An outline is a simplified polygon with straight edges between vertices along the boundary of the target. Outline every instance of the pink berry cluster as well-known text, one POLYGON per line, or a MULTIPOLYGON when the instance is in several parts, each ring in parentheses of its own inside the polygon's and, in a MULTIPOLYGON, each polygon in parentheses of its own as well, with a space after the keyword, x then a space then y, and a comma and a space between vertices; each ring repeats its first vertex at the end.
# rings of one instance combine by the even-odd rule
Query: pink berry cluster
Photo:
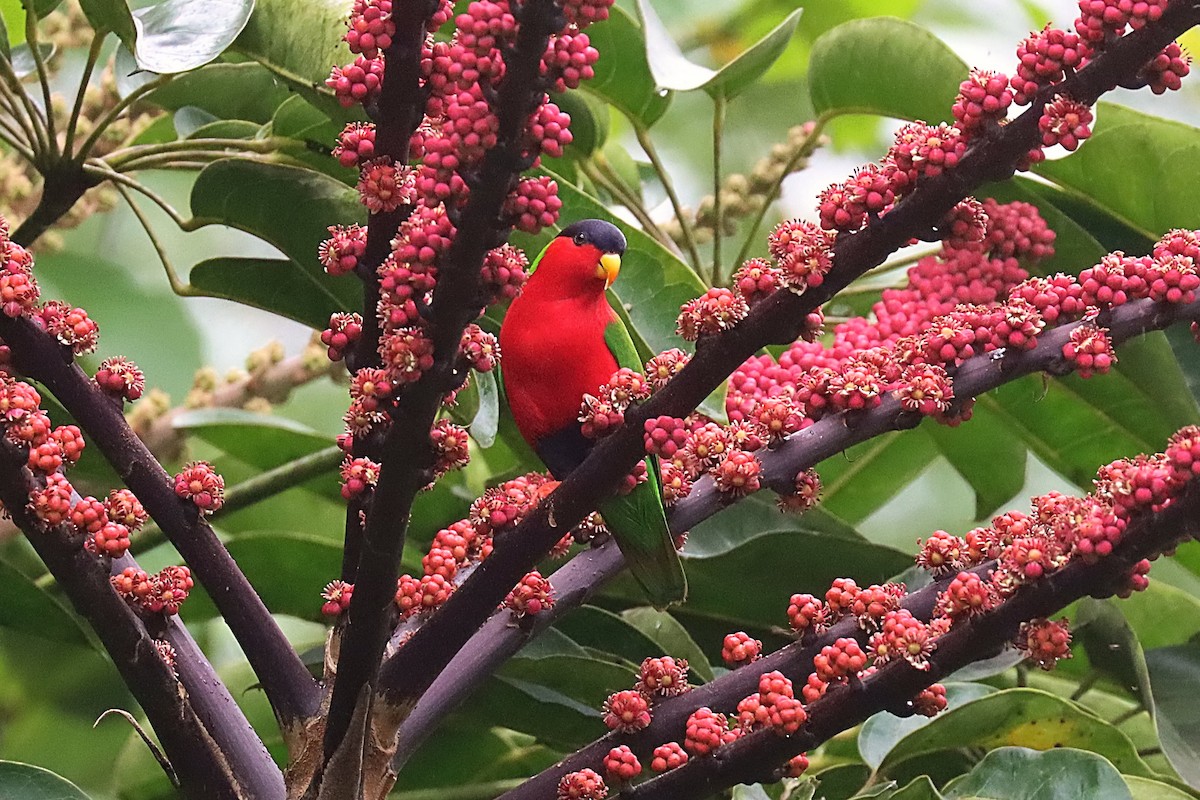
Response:
POLYGON ((181 605, 187 598, 194 584, 190 571, 186 566, 168 566, 156 574, 151 575, 136 567, 130 567, 111 577, 110 581, 115 591, 131 605, 146 613, 172 615, 177 614, 181 605))

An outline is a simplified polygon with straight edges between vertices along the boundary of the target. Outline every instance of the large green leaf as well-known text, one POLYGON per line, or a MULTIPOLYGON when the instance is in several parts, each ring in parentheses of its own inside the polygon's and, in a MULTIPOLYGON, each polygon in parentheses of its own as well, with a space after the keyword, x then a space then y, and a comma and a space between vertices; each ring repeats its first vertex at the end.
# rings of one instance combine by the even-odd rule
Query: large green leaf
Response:
POLYGON ((1122 605, 1112 600, 1099 600, 1083 597, 1072 616, 1072 635, 1076 643, 1081 644, 1091 668, 1099 671, 1136 697, 1152 714, 1154 706, 1145 656, 1136 635, 1122 613, 1122 605))
POLYGON ((596 75, 582 86, 585 90, 602 98, 615 107, 640 127, 649 128, 664 114, 670 103, 669 92, 660 92, 655 84, 647 62, 646 49, 641 27, 631 15, 619 6, 614 6, 607 21, 589 27, 588 32, 592 45, 599 51, 600 57, 594 67, 596 75))
MULTIPOLYGON (((885 711, 876 713, 863 724, 858 735, 858 748, 864 762, 873 768, 878 768, 891 750, 907 736, 929 724, 933 719, 917 714, 906 717, 900 717, 885 711)), ((992 693, 997 690, 984 684, 974 683, 951 683, 946 685, 947 711, 963 704, 992 693)))
POLYGON ((795 10, 765 36, 718 70, 714 70, 692 62, 685 57, 648 0, 637 0, 637 8, 645 35, 646 51, 649 69, 657 85, 663 89, 677 91, 703 90, 714 98, 732 99, 760 78, 782 54, 797 27, 803 9, 795 10))
POLYGON ((825 509, 851 524, 864 520, 923 472, 938 453, 933 440, 921 429, 906 432, 886 434, 855 446, 820 463, 817 467, 823 486, 821 504, 825 509))
POLYGON ((1111 762, 1097 754, 1069 748, 1040 752, 1019 747, 1005 747, 987 754, 971 772, 948 787, 944 794, 947 800, 986 798, 997 800, 1078 800, 1082 798, 1103 798, 1107 800, 1132 800, 1132 796, 1121 775, 1111 762))
POLYGON ((193 267, 188 279, 193 286, 207 296, 222 298, 270 311, 320 330, 327 326, 332 313, 352 310, 360 305, 361 289, 350 282, 328 285, 289 259, 215 258, 203 261, 193 267))
POLYGON ((0 626, 57 642, 84 647, 91 647, 90 642, 75 617, 44 589, 40 588, 24 574, 6 562, 0 561, 0 607, 6 609, 0 617, 0 626))
POLYGON ((112 32, 128 47, 134 47, 136 33, 133 16, 126 0, 80 0, 80 6, 92 27, 99 33, 112 32))
POLYGON ((187 411, 175 418, 174 427, 206 441, 238 459, 257 468, 264 469, 288 462, 330 446, 333 442, 330 438, 301 424, 280 416, 256 413, 233 408, 209 408, 187 411))
POLYGON ((1012 745, 1040 750, 1063 747, 1079 747, 1106 757, 1126 773, 1154 777, 1152 772, 1141 759, 1127 736, 1115 727, 1062 698, 1036 689, 1017 688, 1001 691, 967 703, 934 718, 932 722, 906 737, 892 749, 879 767, 879 771, 885 773, 907 760, 924 755, 973 745, 990 748, 1012 745))
POLYGON ((359 287, 353 277, 334 278, 325 274, 317 258, 317 249, 330 225, 362 222, 366 216, 354 190, 331 177, 302 168, 229 159, 213 163, 200 172, 193 187, 191 199, 192 213, 254 234, 278 248, 291 262, 262 259, 216 259, 199 265, 193 273, 193 284, 206 291, 269 309, 303 321, 320 329, 327 324, 329 311, 360 306, 359 287), (239 270, 248 274, 222 294, 221 278, 237 278, 239 270), (278 213, 280 208, 288 208, 288 214, 278 213), (325 318, 313 317, 320 311, 325 318))
POLYGON ((595 606, 585 605, 564 616, 555 624, 555 628, 568 636, 580 646, 613 654, 634 664, 640 664, 645 658, 663 655, 665 651, 660 644, 621 616, 595 606))
POLYGON ((697 525, 690 531, 686 548, 687 557, 700 559, 717 557, 728 553, 767 530, 783 531, 787 530, 859 542, 865 540, 856 530, 820 505, 806 513, 798 515, 781 512, 768 492, 760 492, 720 511, 697 525))
POLYGON ((1110 103, 1100 103, 1097 110, 1097 122, 1092 136, 1078 152, 1066 158, 1044 162, 1035 169, 1037 173, 1062 187, 1078 201, 1098 208, 1153 240, 1172 227, 1200 228, 1200 208, 1195 201, 1195 183, 1189 171, 1178 169, 1179 164, 1193 163, 1200 158, 1200 129, 1188 125, 1155 117, 1110 103))
POLYGON ((142 69, 161 74, 171 74, 189 71, 214 60, 235 40, 246 25, 254 8, 255 0, 205 0, 201 3, 190 0, 166 0, 160 3, 140 9, 134 14, 137 36, 135 53, 138 64, 142 69))
POLYGON ((10 800, 89 800, 89 796, 71 782, 54 773, 37 766, 9 761, 0 761, 0 797, 10 800))
POLYGON ((852 113, 862 113, 935 122, 947 119, 960 82, 967 77, 967 66, 948 46, 927 30, 910 22, 890 17, 875 17, 847 22, 825 33, 813 44, 809 70, 809 88, 815 111, 824 116, 852 113))
POLYGON ((323 110, 335 114, 346 114, 334 99, 332 91, 323 84, 333 65, 344 65, 353 58, 342 39, 346 29, 347 4, 342 0, 258 0, 248 23, 234 44, 234 48, 258 61, 299 91, 323 110))
POLYGON ((1025 486, 1027 454, 1026 446, 1019 437, 1013 436, 1009 428, 991 406, 977 406, 969 423, 955 428, 942 425, 928 425, 924 428, 936 445, 938 450, 954 468, 971 486, 975 494, 975 515, 977 519, 983 519, 1017 494, 1025 486))
POLYGON ((255 62, 210 64, 184 75, 179 76, 146 96, 145 100, 168 110, 175 110, 188 106, 197 107, 222 120, 247 120, 259 123, 269 122, 281 104, 292 95, 287 88, 266 68, 255 62))
POLYGON ((1123 776, 1134 800, 1193 800, 1194 796, 1183 790, 1163 782, 1135 776, 1123 776))
POLYGON ((1196 701, 1196 692, 1200 682, 1200 644, 1194 642, 1184 645, 1152 649, 1146 652, 1145 659, 1149 671, 1155 710, 1155 721, 1164 753, 1179 774, 1191 787, 1200 789, 1200 705, 1196 701))
MULTIPOLYGON (((271 612, 316 621, 321 621, 321 591, 328 582, 338 576, 342 557, 341 543, 328 538, 293 532, 257 532, 238 535, 227 542, 226 547, 271 612)), ((216 610, 208 596, 198 592, 184 607, 184 620, 209 619, 216 615, 216 610)))
POLYGON ((655 641, 662 649, 662 653, 684 658, 690 663, 690 673, 706 682, 713 679, 712 669, 700 648, 685 628, 667 612, 649 607, 639 607, 625 610, 622 614, 622 618, 638 630, 655 641))

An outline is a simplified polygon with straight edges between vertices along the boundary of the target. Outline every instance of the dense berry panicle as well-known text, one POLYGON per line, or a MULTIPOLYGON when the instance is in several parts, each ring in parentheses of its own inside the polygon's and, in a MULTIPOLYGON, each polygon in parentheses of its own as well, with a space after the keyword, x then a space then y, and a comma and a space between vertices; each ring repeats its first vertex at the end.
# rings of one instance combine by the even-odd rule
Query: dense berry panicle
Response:
POLYGON ((660 464, 660 471, 662 483, 664 504, 668 507, 672 506, 679 500, 689 495, 693 487, 693 480, 688 471, 675 461, 664 460, 660 464))
POLYGON ((505 606, 512 610, 517 617, 533 616, 554 605, 553 589, 549 580, 541 575, 539 571, 535 570, 527 574, 515 588, 509 592, 504 602, 505 606))
POLYGON ((803 513, 816 506, 819 500, 822 487, 819 474, 811 468, 796 475, 795 484, 795 492, 787 495, 779 495, 777 502, 778 507, 784 512, 797 513, 803 513))
POLYGON ((972 197, 968 197, 958 203, 938 226, 945 248, 960 249, 981 248, 988 232, 988 218, 982 203, 972 197))
POLYGON ((990 610, 997 604, 998 597, 993 586, 973 572, 959 572, 938 597, 937 608, 938 612, 953 620, 969 618, 990 610))
POLYGON ((91 496, 87 496, 79 499, 72 504, 69 514, 70 521, 77 531, 92 534, 96 533, 109 521, 106 508, 102 502, 91 496))
POLYGON ((378 93, 382 82, 384 67, 382 54, 371 59, 360 54, 353 63, 343 67, 334 67, 329 78, 325 82, 333 91, 339 103, 344 107, 348 108, 357 103, 365 103, 378 93))
POLYGON ((35 309, 40 293, 37 283, 32 276, 23 272, 5 272, 0 275, 0 308, 7 317, 15 318, 29 314, 35 309))
POLYGON ((58 474, 47 475, 45 487, 33 492, 30 497, 29 507, 36 517, 47 525, 53 527, 62 524, 68 517, 71 510, 72 488, 65 476, 58 474))
POLYGON ((645 366, 644 373, 653 391, 659 390, 673 377, 684 368, 690 359, 688 354, 677 348, 671 348, 660 353, 649 360, 645 366))
POLYGON ((343 167, 355 168, 375 158, 375 123, 363 122, 349 122, 339 135, 337 144, 331 153, 343 167))
MULTIPOLYGON (((517 229, 532 234, 536 234, 546 227, 553 226, 558 219, 563 204, 558 195, 557 182, 545 176, 521 179, 503 206, 503 212, 517 229)), ((561 145, 558 149, 561 154, 561 145)))
POLYGON ((912 700, 913 711, 927 717, 935 716, 947 707, 946 687, 938 682, 924 689, 912 700))
POLYGON ((51 431, 50 438, 58 445, 65 468, 73 466, 80 460, 86 444, 81 431, 78 426, 73 425, 57 426, 51 431))
POLYGON ((71 348, 75 355, 81 355, 95 351, 100 336, 98 326, 82 308, 72 308, 45 321, 47 331, 56 337, 60 343, 71 348))
POLYGON ((224 480, 207 461, 196 461, 187 465, 183 471, 175 476, 174 486, 176 495, 186 500, 190 500, 202 513, 209 514, 219 509, 224 504, 224 480))
POLYGON ((135 401, 141 397, 145 387, 144 373, 130 360, 121 356, 105 359, 101 364, 95 375, 95 381, 106 393, 129 402, 135 401))
POLYGON ((564 775, 557 786, 557 800, 604 800, 608 794, 608 789, 602 777, 591 769, 585 769, 564 775))
POLYGON ((872 585, 860 591, 851 605, 850 611, 858 620, 860 627, 868 631, 876 629, 885 614, 898 609, 906 592, 903 584, 890 583, 885 585, 872 585))
POLYGON ((622 690, 609 696, 604 705, 604 722, 609 729, 627 733, 632 733, 646 728, 651 723, 651 715, 648 701, 644 695, 635 690, 622 690))
POLYGON ((645 658, 640 668, 637 690, 647 697, 668 697, 686 693, 690 688, 688 681, 688 662, 684 659, 675 659, 669 655, 657 658, 645 658))
POLYGON ((514 298, 527 278, 526 271, 529 265, 528 259, 522 250, 511 245, 506 244, 487 253, 482 270, 484 284, 490 290, 497 301, 514 298))
POLYGON ((1177 42, 1172 42, 1159 53, 1142 71, 1141 75, 1155 95, 1180 89, 1182 80, 1190 73, 1191 56, 1184 51, 1177 42))
POLYGON ((1163 302, 1175 304, 1189 304, 1194 301, 1196 289, 1200 287, 1200 277, 1197 273, 1195 262, 1188 256, 1171 254, 1155 257, 1149 265, 1147 278, 1149 285, 1149 297, 1157 302, 1163 302))
POLYGON ((318 258, 327 273, 334 276, 348 274, 354 271, 365 252, 366 242, 366 228, 359 225, 344 226, 337 225, 328 227, 330 238, 323 241, 318 247, 318 258))
POLYGON ((684 420, 668 416, 661 416, 656 418, 647 420, 644 424, 644 443, 646 452, 651 455, 655 455, 665 460, 673 459, 679 452, 688 443, 690 436, 685 424, 684 420))
POLYGON ((708 756, 725 742, 729 733, 728 720, 724 714, 713 712, 709 707, 701 707, 691 714, 686 722, 684 748, 693 756, 708 756))
POLYGON ((810 594, 802 594, 791 595, 787 613, 791 628, 799 634, 806 634, 810 631, 819 635, 826 627, 828 614, 825 605, 817 598, 810 594))
POLYGON ((740 450, 731 450, 719 464, 713 469, 712 473, 717 490, 728 498, 740 498, 757 491, 760 487, 761 464, 753 454, 740 450))
POLYGON ((784 766, 784 773, 787 778, 800 778, 808 769, 810 764, 806 753, 802 753, 789 759, 784 766))
POLYGON ((628 783, 638 776, 642 772, 642 767, 636 756, 626 744, 611 749, 603 761, 606 774, 611 782, 628 783))
POLYGON ((433 345, 420 328, 406 327, 395 330, 381 339, 379 347, 379 353, 393 383, 402 384, 416 382, 424 372, 432 367, 434 362, 433 345))
POLYGON ((1086 498, 1071 533, 1072 555, 1076 555, 1088 562, 1109 555, 1122 538, 1126 527, 1125 520, 1117 516, 1110 503, 1094 497, 1086 498))
POLYGON ((1151 568, 1151 562, 1147 559, 1142 559, 1136 564, 1127 577, 1125 584, 1120 587, 1116 593, 1119 598, 1126 599, 1136 592, 1145 591, 1149 585, 1148 575, 1151 568))
POLYGON ((762 642, 751 637, 742 630, 725 636, 723 641, 722 652, 722 658, 726 665, 732 669, 753 662, 762 656, 762 642))
POLYGON ((353 593, 353 584, 340 580, 334 580, 327 584, 321 594, 323 602, 321 609, 322 613, 327 616, 336 616, 348 609, 353 593))
POLYGON ((686 764, 689 758, 688 754, 678 742, 669 742, 654 749, 651 764, 651 770, 657 773, 661 773, 686 764))
POLYGON ((373 489, 379 479, 380 465, 366 457, 351 458, 348 456, 341 466, 340 474, 342 482, 341 493, 344 499, 350 500, 355 497, 359 497, 373 489))
POLYGON ((1089 107, 1068 97, 1057 95, 1044 106, 1038 125, 1042 138, 1041 142, 1044 147, 1060 145, 1069 151, 1074 151, 1082 141, 1090 137, 1091 133, 1090 125, 1093 119, 1093 115, 1089 107))
POLYGON ((849 613, 860 589, 854 580, 849 578, 838 578, 833 580, 831 587, 825 594, 825 601, 831 617, 835 619, 849 613))
POLYGON ((968 79, 962 82, 952 108, 952 112, 959 130, 967 137, 972 137, 992 125, 998 124, 1005 119, 1008 107, 1013 103, 1013 95, 1009 88, 1009 78, 1002 73, 972 68, 968 79))
POLYGON ((962 567, 966 546, 964 540, 939 529, 924 541, 918 540, 919 551, 916 560, 917 565, 937 576, 948 574, 962 567))
POLYGON ((936 176, 945 170, 954 168, 965 153, 967 142, 960 129, 944 124, 933 126, 917 121, 902 126, 895 134, 895 141, 885 159, 906 175, 908 185, 914 185, 921 175, 936 176))
POLYGON ((1175 433, 1169 440, 1165 453, 1168 462, 1174 473, 1174 480, 1180 483, 1191 479, 1200 473, 1200 426, 1186 426, 1175 433))
POLYGON ((702 296, 686 303, 682 306, 677 322, 677 333, 686 340, 694 341, 701 337, 716 334, 731 328, 744 318, 748 312, 748 305, 744 299, 728 289, 717 287, 710 289, 702 296))
POLYGON ((594 77, 594 65, 599 58, 599 53, 591 44, 587 34, 580 32, 572 33, 568 31, 551 37, 542 60, 541 71, 554 80, 553 91, 560 93, 570 89, 577 89, 581 83, 594 77))
POLYGON ((320 340, 328 349, 328 355, 331 361, 340 361, 344 356, 345 352, 357 342, 361 335, 363 321, 360 314, 340 312, 332 315, 330 319, 329 327, 321 333, 320 340))
POLYGON ((829 682, 822 679, 814 672, 807 676, 805 684, 802 688, 801 692, 803 700, 806 704, 810 704, 814 702, 824 695, 828 690, 829 686, 829 682))
POLYGON ((598 22, 608 19, 610 7, 614 4, 615 0, 564 0, 562 6, 568 22, 573 24, 582 29, 594 22, 598 22))
POLYGON ((391 16, 392 0, 356 0, 347 22, 348 29, 344 38, 351 52, 373 58, 391 45, 392 38, 395 34, 395 23, 391 16))
POLYGON ((906 609, 899 609, 885 613, 879 632, 871 636, 870 649, 877 665, 896 658, 902 658, 918 669, 929 669, 928 656, 934 651, 936 634, 930 626, 917 619, 906 609))
POLYGON ((782 281, 781 271, 765 259, 756 258, 746 261, 738 271, 734 273, 732 280, 733 284, 749 306, 753 307, 757 303, 772 294, 778 287, 782 281))
POLYGON ((1011 80, 1015 102, 1019 105, 1027 105, 1040 88, 1062 81, 1068 72, 1080 67, 1090 52, 1090 48, 1077 33, 1051 28, 1048 24, 1041 32, 1033 33, 1019 44, 1017 50, 1018 65, 1016 73, 1011 80))
POLYGON ((616 404, 606 397, 597 397, 585 393, 577 420, 581 423, 581 432, 586 438, 597 439, 606 436, 612 432, 624 422, 623 410, 616 404))
POLYGON ((1020 650, 1026 653, 1027 657, 1043 670, 1052 670, 1058 661, 1071 657, 1070 645, 1071 637, 1067 618, 1063 618, 1057 622, 1046 619, 1040 619, 1022 623, 1017 636, 1017 645, 1020 650))
POLYGON ((467 429, 447 419, 441 419, 436 422, 430 432, 430 441, 434 456, 434 472, 439 477, 453 471, 464 467, 470 462, 469 437, 467 429))
POLYGON ((85 545, 88 550, 99 555, 115 558, 120 558, 128 551, 130 544, 130 532, 128 528, 116 522, 109 522, 104 525, 88 539, 85 545))
POLYGON ((910 365, 905 369, 901 384, 894 392, 904 409, 929 416, 945 412, 949 409, 954 397, 951 379, 942 366, 935 364, 910 365))
POLYGON ((824 682, 838 682, 843 681, 863 670, 866 666, 866 655, 856 640, 851 638, 839 638, 833 644, 823 647, 813 660, 816 675, 824 682))
POLYGON ((1071 331, 1070 339, 1062 348, 1063 357, 1075 365, 1077 371, 1081 377, 1088 378, 1096 374, 1106 374, 1117 359, 1106 329, 1088 325, 1081 325, 1071 331))

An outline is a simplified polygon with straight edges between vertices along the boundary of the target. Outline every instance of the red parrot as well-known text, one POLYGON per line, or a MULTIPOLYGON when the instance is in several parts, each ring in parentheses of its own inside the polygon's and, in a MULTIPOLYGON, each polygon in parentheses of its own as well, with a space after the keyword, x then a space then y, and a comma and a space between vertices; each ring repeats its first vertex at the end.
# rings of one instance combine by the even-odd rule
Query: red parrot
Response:
MULTIPOLYGON (((583 435, 578 417, 585 393, 595 396, 621 366, 641 370, 641 361, 629 333, 606 300, 606 290, 617 277, 627 240, 615 225, 591 218, 567 226, 540 254, 520 295, 512 302, 501 327, 502 376, 508 402, 519 431, 556 479, 563 479, 584 460, 594 443, 583 435)), ((685 599, 686 579, 665 516, 656 458, 647 456, 649 480, 636 486, 630 494, 606 499, 598 508, 632 572, 653 604, 661 608, 685 599)))

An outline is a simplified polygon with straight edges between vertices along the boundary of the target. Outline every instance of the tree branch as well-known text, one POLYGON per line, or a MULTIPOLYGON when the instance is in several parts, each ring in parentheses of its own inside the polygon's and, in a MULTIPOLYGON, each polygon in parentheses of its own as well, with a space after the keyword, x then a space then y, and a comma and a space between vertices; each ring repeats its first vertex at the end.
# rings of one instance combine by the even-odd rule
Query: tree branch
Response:
POLYGON ((919 233, 933 228, 964 196, 983 183, 1010 177, 1020 157, 1040 142, 1038 122, 1044 104, 1053 94, 1066 94, 1087 105, 1138 71, 1165 45, 1200 21, 1200 10, 1188 2, 1172 5, 1158 22, 1120 38, 1082 70, 1040 93, 1030 108, 991 137, 979 140, 954 169, 924 180, 890 212, 856 233, 840 236, 834 249, 834 266, 822 285, 799 296, 780 291, 756 305, 745 320, 722 334, 700 342, 690 363, 647 403, 626 412, 624 425, 596 445, 586 460, 514 530, 498 538, 493 553, 385 665, 379 682, 388 704, 409 709, 524 574, 570 529, 616 488, 643 454, 642 423, 659 415, 683 417, 695 408, 723 379, 767 343, 789 343, 798 337, 807 315, 919 233))
MULTIPOLYGON (((443 266, 439 267, 426 333, 433 344, 435 365, 401 394, 380 453, 381 469, 362 539, 362 549, 338 662, 338 674, 330 706, 325 739, 326 758, 331 756, 343 739, 365 686, 373 693, 389 632, 395 621, 394 599, 400 558, 414 496, 433 480, 430 430, 446 392, 461 384, 458 361, 462 333, 484 306, 481 269, 486 253, 504 242, 511 227, 501 220, 502 205, 515 181, 526 166, 522 155, 524 126, 544 91, 538 72, 550 35, 563 28, 562 10, 551 0, 528 0, 515 13, 519 24, 515 46, 505 56, 505 76, 498 88, 494 108, 498 118, 498 145, 487 152, 476 174, 468 176, 469 198, 455 222, 457 230, 443 266)), ((410 706, 390 710, 402 717, 410 706)))
POLYGON ((23 465, 25 458, 10 445, 4 445, 0 454, 0 500, 65 591, 76 611, 91 624, 127 685, 154 728, 186 796, 200 798, 282 797, 279 792, 257 795, 245 794, 251 786, 267 790, 269 774, 257 775, 258 769, 236 773, 217 742, 210 734, 175 675, 158 652, 142 621, 111 587, 109 573, 98 558, 82 548, 82 540, 68 527, 48 529, 27 510, 30 493, 37 488, 31 474, 23 465))
MULTIPOLYGON (((703 797, 740 782, 772 778, 786 759, 815 747, 882 710, 903 708, 917 693, 943 677, 998 650, 1014 638, 1022 621, 1047 617, 1084 596, 1106 597, 1113 595, 1141 559, 1153 558, 1200 532, 1200 489, 1194 479, 1183 494, 1176 497, 1164 511, 1136 516, 1111 554, 1090 565, 1079 558, 1047 578, 1025 585, 996 608, 938 637, 928 670, 918 670, 902 660, 887 664, 857 687, 836 687, 808 707, 809 721, 798 733, 784 738, 768 730, 751 734, 719 751, 716 758, 692 758, 686 765, 621 793, 632 800, 703 797)), ((715 708, 732 708, 742 696, 720 695, 715 708)), ((503 796, 509 800, 540 797, 522 788, 503 796)))
POLYGON ((0 316, 0 337, 10 347, 16 369, 43 384, 54 395, 131 489, 204 585, 246 655, 287 735, 291 725, 316 712, 320 691, 262 601, 196 508, 175 495, 171 478, 127 424, 120 408, 71 360, 69 351, 27 319, 0 316))

